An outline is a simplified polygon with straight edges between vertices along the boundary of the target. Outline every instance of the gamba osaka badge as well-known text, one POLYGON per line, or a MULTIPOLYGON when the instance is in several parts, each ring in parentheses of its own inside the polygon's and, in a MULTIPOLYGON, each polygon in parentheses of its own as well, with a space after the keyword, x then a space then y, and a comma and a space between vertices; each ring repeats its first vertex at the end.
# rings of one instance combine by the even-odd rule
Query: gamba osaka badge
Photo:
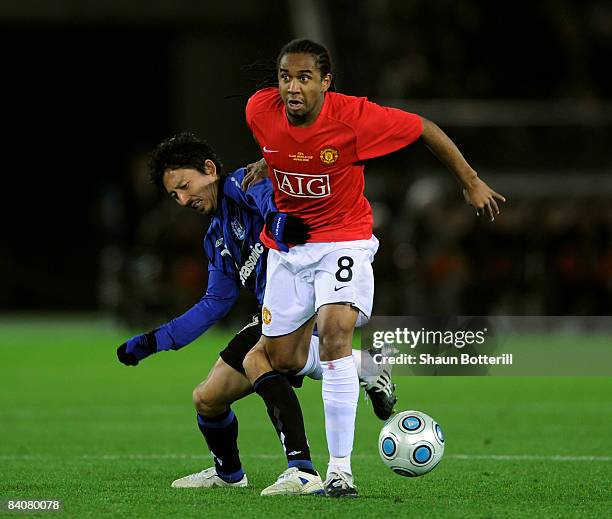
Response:
POLYGON ((245 239, 246 235, 245 231, 243 227, 238 220, 234 219, 233 219, 231 223, 231 229, 233 234, 236 238, 237 239, 241 241, 245 239))

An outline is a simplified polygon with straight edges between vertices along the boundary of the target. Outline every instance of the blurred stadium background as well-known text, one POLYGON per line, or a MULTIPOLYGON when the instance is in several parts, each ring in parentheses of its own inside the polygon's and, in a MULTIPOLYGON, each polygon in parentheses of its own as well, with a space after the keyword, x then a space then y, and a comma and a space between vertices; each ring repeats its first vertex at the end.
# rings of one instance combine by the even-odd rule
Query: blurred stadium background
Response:
POLYGON ((5 51, 2 82, 4 199, 2 204, 3 244, 0 260, 0 307, 5 313, 86 312, 109 316, 136 327, 153 325, 187 308, 202 295, 207 270, 199 242, 207 221, 179 209, 146 184, 146 153, 160 140, 180 130, 192 130, 210 141, 230 169, 259 158, 243 119, 243 107, 256 79, 245 67, 260 60, 274 60, 281 45, 293 37, 308 36, 326 43, 334 55, 338 90, 420 113, 442 126, 486 180, 510 200, 494 225, 479 220, 465 206, 453 181, 423 146, 417 145, 368 165, 366 183, 381 247, 375 263, 377 286, 375 312, 380 315, 422 314, 603 315, 610 313, 612 286, 612 157, 612 74, 612 4, 599 0, 496 3, 413 0, 210 2, 160 0, 95 2, 6 0, 0 2, 0 40, 5 51))

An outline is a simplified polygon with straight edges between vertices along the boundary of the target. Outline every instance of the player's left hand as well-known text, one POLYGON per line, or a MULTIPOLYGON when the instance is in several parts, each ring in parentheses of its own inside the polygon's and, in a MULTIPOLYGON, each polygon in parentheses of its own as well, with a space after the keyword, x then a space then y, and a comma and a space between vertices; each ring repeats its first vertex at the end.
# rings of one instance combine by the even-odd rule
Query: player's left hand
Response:
POLYGON ((242 184, 242 189, 245 191, 252 185, 263 180, 263 179, 268 177, 268 167, 266 161, 262 158, 257 162, 248 164, 246 167, 247 171, 243 179, 242 184))
POLYGON ((506 203, 506 198, 500 194, 494 191, 483 181, 477 176, 469 185, 463 188, 463 195, 467 203, 476 209, 477 216, 488 215, 490 222, 494 221, 496 214, 501 214, 498 206, 497 200, 506 203))
POLYGON ((117 348, 117 356, 119 361, 125 365, 132 366, 136 366, 142 360, 157 351, 157 343, 154 332, 150 332, 150 333, 138 335, 131 338, 120 346, 117 348))

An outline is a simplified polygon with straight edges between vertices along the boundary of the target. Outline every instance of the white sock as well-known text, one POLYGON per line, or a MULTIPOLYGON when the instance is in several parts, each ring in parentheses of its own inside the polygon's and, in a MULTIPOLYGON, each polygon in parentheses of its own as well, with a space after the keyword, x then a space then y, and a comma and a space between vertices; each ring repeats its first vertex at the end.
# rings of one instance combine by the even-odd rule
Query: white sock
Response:
POLYGON ((351 475, 350 455, 353 447, 356 412, 359 393, 359 383, 353 355, 330 361, 321 361, 323 372, 322 390, 324 407, 326 434, 330 459, 328 467, 328 472, 339 469, 351 475))
MULTIPOLYGON (((306 376, 315 380, 322 380, 322 368, 319 353, 319 336, 312 335, 311 339, 307 361, 302 369, 295 374, 298 376, 306 376)), ((361 350, 352 349, 352 357, 356 367, 359 377, 361 373, 361 350)))

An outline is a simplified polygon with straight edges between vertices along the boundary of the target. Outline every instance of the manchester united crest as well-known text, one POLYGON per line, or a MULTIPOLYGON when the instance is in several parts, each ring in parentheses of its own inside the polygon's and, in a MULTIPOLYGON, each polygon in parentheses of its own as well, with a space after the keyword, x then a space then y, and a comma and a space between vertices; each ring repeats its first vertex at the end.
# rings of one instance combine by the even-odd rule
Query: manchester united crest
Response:
POLYGON ((270 311, 265 305, 262 309, 262 317, 264 324, 268 325, 271 323, 272 319, 272 315, 270 311))
POLYGON ((339 154, 338 150, 332 146, 327 146, 322 148, 320 152, 320 158, 321 162, 327 165, 332 165, 338 160, 339 154))

